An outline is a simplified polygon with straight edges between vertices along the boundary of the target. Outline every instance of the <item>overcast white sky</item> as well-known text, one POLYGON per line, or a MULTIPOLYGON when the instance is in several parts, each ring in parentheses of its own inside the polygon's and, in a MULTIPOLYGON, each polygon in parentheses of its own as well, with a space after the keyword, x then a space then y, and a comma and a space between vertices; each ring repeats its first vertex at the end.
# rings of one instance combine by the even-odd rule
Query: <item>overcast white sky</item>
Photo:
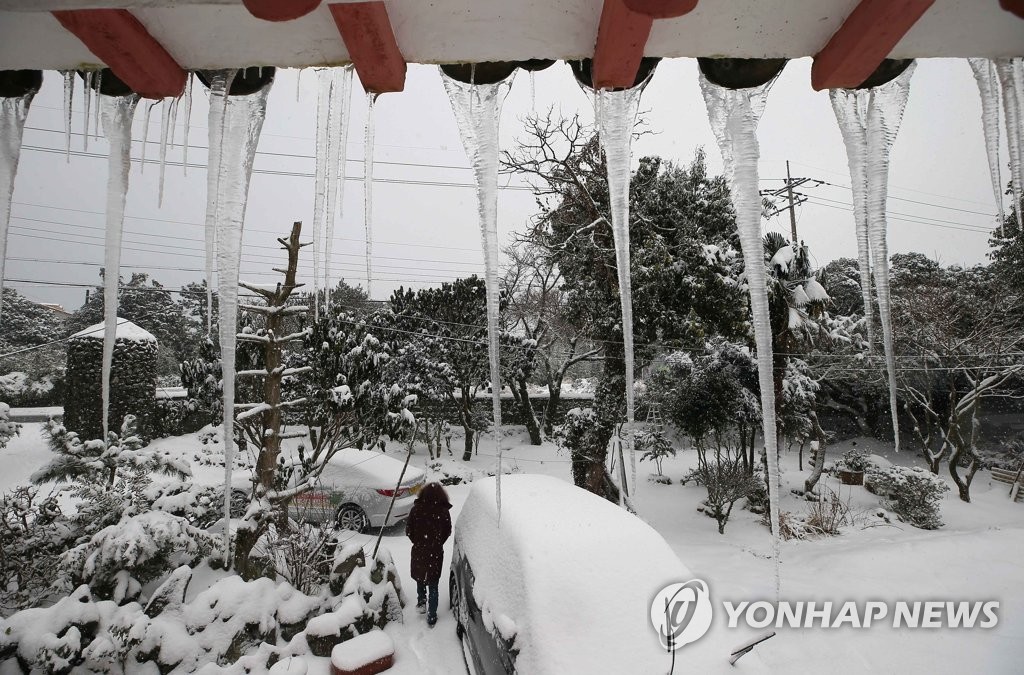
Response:
MULTIPOLYGON (((384 299, 399 285, 422 286, 483 270, 472 177, 436 67, 411 65, 405 92, 381 96, 376 104, 374 298, 384 299)), ((977 90, 966 60, 936 59, 918 62, 901 131, 892 155, 889 236, 891 252, 919 251, 947 263, 983 263, 996 212, 985 158, 977 90)), ((83 301, 85 289, 45 284, 95 284, 101 262, 106 182, 106 142, 93 138, 82 155, 82 90, 76 86, 71 162, 63 156, 62 77, 47 71, 43 89, 30 110, 14 197, 6 277, 29 281, 8 283, 33 299, 75 308, 83 301)), ((856 253, 845 150, 826 93, 810 90, 810 59, 790 62, 773 88, 760 128, 762 188, 780 187, 787 158, 793 175, 828 181, 831 185, 799 188, 812 199, 797 209, 799 232, 819 264, 856 253)), ((270 268, 282 260, 273 238, 285 234, 293 220, 312 221, 316 86, 314 71, 304 71, 297 87, 297 70, 284 70, 274 84, 250 190, 243 255, 243 279, 274 281, 270 268)), ((133 163, 127 209, 122 275, 141 269, 171 288, 201 278, 206 187, 207 93, 196 83, 188 161, 199 165, 182 174, 180 146, 169 152, 163 206, 157 207, 158 166, 133 163)), ((698 145, 706 148, 713 171, 721 172, 721 162, 699 91, 695 59, 664 60, 644 94, 641 104, 656 135, 643 137, 634 147, 634 161, 649 153, 688 163, 698 145)), ((334 275, 365 285, 362 165, 366 103, 357 86, 352 108, 343 216, 336 226, 334 275)), ((575 83, 567 66, 562 62, 537 75, 532 88, 529 75, 520 72, 506 103, 502 123, 502 147, 513 144, 523 115, 552 106, 592 118, 591 103, 575 83)), ((522 227, 536 211, 532 194, 519 182, 500 192, 499 227, 502 235, 522 227)), ((147 160, 157 157, 161 107, 152 109, 147 160)), ((145 101, 136 114, 134 137, 141 140, 145 101)), ((788 215, 768 224, 789 233, 788 215)), ((184 113, 179 112, 176 140, 180 144, 184 113)), ((312 269, 311 251, 306 248, 305 269, 312 269)), ((141 155, 142 143, 135 143, 133 158, 141 155)))

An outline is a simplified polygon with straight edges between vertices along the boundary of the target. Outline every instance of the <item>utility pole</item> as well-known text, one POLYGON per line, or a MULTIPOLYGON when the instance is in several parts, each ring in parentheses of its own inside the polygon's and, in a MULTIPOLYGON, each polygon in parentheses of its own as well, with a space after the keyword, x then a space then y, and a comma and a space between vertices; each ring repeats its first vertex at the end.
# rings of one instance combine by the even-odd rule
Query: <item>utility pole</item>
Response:
POLYGON ((778 215, 789 209, 790 218, 792 243, 794 247, 799 245, 795 211, 795 207, 807 201, 807 196, 799 193, 794 192, 794 188, 798 187, 807 183, 811 183, 810 187, 814 187, 822 182, 807 177, 793 178, 790 172, 790 164, 787 159, 785 185, 779 189, 771 190, 763 190, 759 193, 770 203, 771 210, 769 216, 778 215), (788 206, 778 208, 774 203, 774 199, 784 195, 788 201, 788 206))
POLYGON ((790 164, 788 159, 786 162, 786 172, 787 170, 786 185, 789 205, 792 239, 792 244, 794 248, 798 246, 797 225, 795 213, 795 209, 793 191, 793 184, 790 172, 790 164))

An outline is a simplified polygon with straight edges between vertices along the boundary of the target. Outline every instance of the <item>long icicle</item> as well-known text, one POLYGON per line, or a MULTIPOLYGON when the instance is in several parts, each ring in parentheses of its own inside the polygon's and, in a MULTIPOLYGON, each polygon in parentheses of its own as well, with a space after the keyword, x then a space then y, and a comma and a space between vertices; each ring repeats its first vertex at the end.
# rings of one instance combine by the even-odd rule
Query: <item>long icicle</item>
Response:
POLYGON ((994 199, 997 207, 998 221, 1001 233, 1005 219, 1005 212, 1003 200, 1003 187, 999 157, 999 83, 993 63, 987 58, 969 58, 968 61, 979 89, 982 111, 982 122, 986 153, 994 199))
POLYGON ((336 168, 333 179, 333 184, 329 189, 331 204, 326 222, 324 254, 324 271, 323 286, 325 290, 325 300, 329 309, 332 285, 332 263, 334 228, 337 221, 342 219, 344 212, 344 189, 347 172, 347 149, 351 99, 352 65, 347 65, 342 68, 340 92, 336 87, 331 109, 331 126, 337 135, 332 139, 337 151, 332 155, 336 168), (337 207, 333 206, 336 200, 337 207))
POLYGON ((876 345, 874 326, 874 306, 871 282, 871 248, 869 234, 867 207, 868 188, 867 184, 866 143, 868 93, 864 90, 831 89, 830 98, 847 150, 853 200, 860 283, 867 343, 869 353, 873 353, 876 345))
POLYGON ((499 128, 502 106, 514 78, 514 74, 499 83, 484 85, 468 85, 448 77, 442 71, 441 76, 459 126, 464 147, 473 167, 477 190, 479 223, 484 254, 488 337, 488 349, 497 462, 496 471, 496 505, 499 522, 501 517, 501 483, 503 457, 501 400, 499 304, 497 208, 499 128))
POLYGON ((878 303, 889 388, 890 409, 894 434, 895 452, 900 449, 895 351, 891 317, 886 209, 890 152, 898 132, 909 93, 910 79, 917 64, 912 62, 903 73, 889 83, 871 89, 868 108, 866 143, 868 191, 867 201, 870 243, 872 247, 872 266, 878 303))
POLYGON ((1013 200, 1012 208, 1017 217, 1018 227, 1022 222, 1020 209, 1021 200, 1024 195, 1024 170, 1021 165, 1024 160, 1024 108, 1022 101, 1024 94, 1024 85, 1021 81, 1021 64, 1024 59, 1016 58, 1014 59, 999 59, 995 61, 995 67, 1001 87, 1004 112, 1008 154, 1010 159, 1011 189, 1013 200))
POLYGON ((744 261, 744 270, 750 295, 757 352, 759 384, 761 391, 762 416, 768 475, 769 511, 774 567, 776 600, 781 592, 781 565, 779 537, 779 503, 780 481, 773 368, 772 336, 763 245, 761 231, 761 201, 758 189, 758 168, 759 148, 756 129, 774 80, 758 87, 739 90, 730 90, 711 83, 701 73, 700 84, 713 130, 720 148, 736 214, 737 225, 744 261))
POLYGON ((106 211, 103 308, 105 328, 103 341, 101 390, 103 442, 108 443, 109 422, 110 381, 113 355, 116 340, 119 275, 125 205, 129 182, 132 123, 139 98, 135 93, 127 96, 118 97, 100 96, 96 106, 100 109, 104 132, 109 144, 108 186, 106 211))
POLYGON ((636 472, 634 431, 635 419, 634 350, 629 219, 629 194, 631 174, 631 143, 640 97, 649 79, 638 86, 620 91, 602 90, 596 92, 595 111, 599 132, 599 140, 606 157, 613 234, 622 319, 622 331, 624 348, 626 419, 625 439, 632 464, 631 496, 636 490, 636 472))
MULTIPOLYGON (((221 146, 225 128, 225 114, 228 101, 228 93, 236 71, 230 70, 223 70, 213 73, 210 83, 208 130, 208 156, 205 234, 205 273, 207 300, 206 315, 207 337, 212 336, 212 327, 214 272, 214 264, 217 254, 218 209, 221 172, 221 146)), ((185 143, 187 148, 189 106, 186 112, 186 128, 185 143)))
POLYGON ((6 253, 9 223, 14 185, 20 154, 25 121, 32 101, 37 91, 33 90, 23 96, 0 98, 0 326, 2 326, 2 310, 6 253))
POLYGON ((375 102, 377 94, 368 91, 367 96, 368 105, 364 143, 364 219, 366 242, 367 299, 372 299, 372 286, 373 278, 372 261, 373 239, 373 162, 375 125, 375 102))
POLYGON ((84 101, 83 106, 83 151, 88 151, 90 111, 94 92, 92 87, 94 76, 94 71, 86 71, 83 77, 83 97, 84 101))
POLYGON ((314 315, 320 317, 319 287, 322 273, 321 266, 322 237, 328 178, 329 114, 330 97, 333 84, 331 77, 332 69, 317 69, 318 89, 316 126, 315 172, 314 187, 314 205, 312 234, 313 248, 314 315))
POLYGON ((173 132, 173 128, 170 126, 171 114, 171 108, 176 104, 176 99, 172 99, 168 98, 163 100, 161 108, 161 122, 159 148, 158 203, 158 208, 162 206, 162 202, 164 190, 164 183, 166 163, 166 157, 169 141, 169 134, 173 132))
POLYGON ((71 139, 72 111, 74 91, 75 70, 62 71, 64 79, 64 88, 63 92, 65 145, 66 162, 70 162, 71 139))
POLYGON ((183 95, 185 110, 185 116, 183 124, 183 139, 182 143, 183 157, 182 163, 183 171, 183 175, 187 176, 191 110, 192 106, 192 97, 194 77, 190 72, 187 79, 186 87, 183 95))
POLYGON ((270 84, 256 93, 245 96, 228 96, 223 107, 222 135, 212 139, 220 148, 218 155, 219 190, 215 199, 217 238, 219 324, 219 340, 221 351, 223 394, 223 439, 225 456, 224 533, 225 565, 230 559, 230 501, 234 456, 233 424, 234 420, 235 356, 237 340, 237 325, 238 287, 242 240, 249 185, 257 146, 265 115, 270 84))

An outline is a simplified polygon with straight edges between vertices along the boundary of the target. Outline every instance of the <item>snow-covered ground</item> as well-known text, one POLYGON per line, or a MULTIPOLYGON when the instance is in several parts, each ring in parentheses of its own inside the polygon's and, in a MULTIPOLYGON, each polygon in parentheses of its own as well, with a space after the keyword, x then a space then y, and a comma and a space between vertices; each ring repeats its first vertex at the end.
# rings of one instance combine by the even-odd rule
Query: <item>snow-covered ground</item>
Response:
MULTIPOLYGON (((756 648, 761 662, 776 673, 1019 673, 1024 636, 1024 505, 1009 502, 1007 485, 993 482, 988 472, 980 472, 972 485, 973 504, 962 503, 953 489, 942 502, 943 529, 923 531, 894 520, 890 525, 878 516, 878 498, 859 487, 839 486, 834 477, 822 479, 848 503, 858 522, 834 538, 782 542, 782 600, 880 601, 999 600, 998 625, 991 629, 895 629, 877 623, 868 629, 786 629, 756 648)), ((726 628, 720 601, 772 600, 774 594, 769 534, 758 516, 737 506, 723 536, 718 534, 715 521, 696 511, 705 491, 693 485, 679 486, 678 479, 695 461, 695 452, 687 450, 664 462, 664 471, 674 481, 670 486, 644 480, 654 466, 640 463, 637 502, 641 517, 659 531, 694 575, 708 582, 717 613, 712 631, 731 631, 727 644, 740 644, 756 633, 751 628, 726 628)), ((465 672, 448 600, 447 583, 441 583, 439 624, 430 630, 411 602, 405 612, 405 623, 388 625, 397 648, 394 675, 465 672)), ((27 482, 29 475, 50 457, 38 424, 28 424, 3 452, 0 491, 27 482)), ((529 446, 523 433, 506 438, 505 470, 544 474, 570 481, 569 460, 552 445, 529 446)), ((494 468, 493 445, 486 439, 468 465, 461 460, 461 439, 453 439, 453 456, 440 459, 440 468, 449 475, 482 475, 494 468)), ((154 444, 192 459, 197 480, 220 481, 223 469, 193 461, 202 446, 195 435, 157 440, 154 444)), ((789 492, 805 479, 794 453, 783 455, 783 512, 804 513, 808 504, 789 492)), ((408 576, 410 547, 401 524, 385 532, 384 542, 395 558, 408 599, 416 586, 408 576)), ((878 440, 858 439, 858 449, 883 455, 897 464, 924 466, 909 450, 896 455, 878 440)), ((468 483, 447 487, 457 519, 469 492, 468 483)), ((852 447, 849 441, 830 447, 830 461, 852 447)), ((686 672, 686 648, 680 652, 676 672, 686 672)), ((413 457, 414 464, 427 466, 426 454, 422 450, 413 457)), ((356 535, 370 543, 371 535, 356 535)), ((451 542, 445 560, 450 563, 451 542)), ((316 673, 322 664, 311 664, 316 673)))

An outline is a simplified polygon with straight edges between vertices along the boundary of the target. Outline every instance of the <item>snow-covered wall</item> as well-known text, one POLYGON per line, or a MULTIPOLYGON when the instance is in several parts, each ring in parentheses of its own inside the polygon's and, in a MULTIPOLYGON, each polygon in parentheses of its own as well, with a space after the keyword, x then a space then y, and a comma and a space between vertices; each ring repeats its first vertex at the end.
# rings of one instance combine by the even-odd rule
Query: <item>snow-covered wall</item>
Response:
MULTIPOLYGON (((112 7, 128 8, 186 69, 273 65, 291 67, 344 63, 349 58, 325 2, 312 13, 292 21, 272 24, 252 17, 239 0, 0 0, 0 69, 30 68, 43 69, 75 68, 98 60, 50 14, 49 10, 112 7)), ((575 59, 592 56, 603 0, 433 0, 388 0, 387 7, 399 46, 407 61, 417 63, 475 62, 535 58, 575 59)), ((681 57, 709 56, 798 58, 817 54, 857 4, 856 0, 733 0, 726 3, 703 0, 689 15, 655 22, 646 50, 648 56, 681 57)), ((998 0, 937 0, 893 50, 891 57, 1003 57, 1024 55, 1024 21, 1001 9, 998 0)))

